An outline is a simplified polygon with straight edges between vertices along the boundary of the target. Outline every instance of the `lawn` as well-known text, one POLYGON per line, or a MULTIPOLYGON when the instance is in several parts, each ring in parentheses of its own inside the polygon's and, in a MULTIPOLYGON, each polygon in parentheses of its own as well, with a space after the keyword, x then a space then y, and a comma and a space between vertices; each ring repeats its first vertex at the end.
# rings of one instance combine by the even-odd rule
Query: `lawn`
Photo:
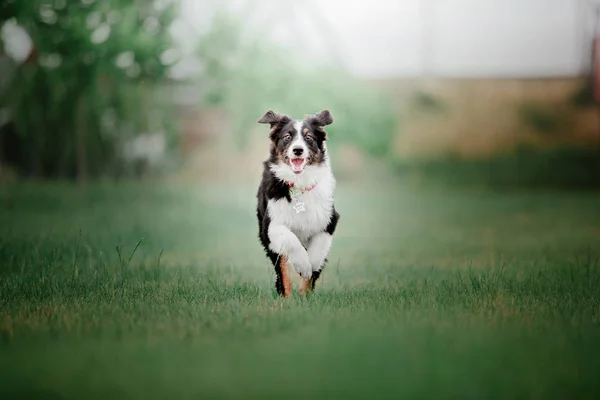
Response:
POLYGON ((545 398, 599 398, 600 390, 600 192, 501 191, 418 186, 388 181, 384 183, 339 184, 336 206, 341 215, 329 264, 311 297, 275 298, 274 274, 257 240, 253 185, 217 185, 90 184, 84 193, 68 183, 17 183, 3 186, 0 202, 0 398, 94 399, 207 398, 545 398))

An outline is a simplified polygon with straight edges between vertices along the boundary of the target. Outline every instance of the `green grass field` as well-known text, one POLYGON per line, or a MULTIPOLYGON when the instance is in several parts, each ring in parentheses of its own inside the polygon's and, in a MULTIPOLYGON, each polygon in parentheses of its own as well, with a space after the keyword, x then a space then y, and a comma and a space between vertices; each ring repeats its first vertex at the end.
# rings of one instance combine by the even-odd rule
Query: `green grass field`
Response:
POLYGON ((384 184, 339 184, 336 199, 341 217, 328 266, 313 296, 278 299, 274 294, 274 274, 256 237, 253 185, 153 186, 146 184, 92 184, 83 194, 70 184, 13 184, 5 186, 0 197, 0 398, 90 399, 347 398, 599 398, 600 389, 600 193, 523 191, 501 192, 417 187, 388 181, 384 184))

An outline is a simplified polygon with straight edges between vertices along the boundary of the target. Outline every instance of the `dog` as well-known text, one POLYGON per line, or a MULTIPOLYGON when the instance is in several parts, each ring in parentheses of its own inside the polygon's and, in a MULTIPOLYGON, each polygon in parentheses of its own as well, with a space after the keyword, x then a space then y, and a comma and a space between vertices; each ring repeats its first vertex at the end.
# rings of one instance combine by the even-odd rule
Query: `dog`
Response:
POLYGON ((260 241, 276 272, 275 288, 280 296, 287 297, 291 295, 292 287, 288 266, 294 269, 301 277, 300 294, 306 294, 314 290, 315 284, 324 269, 332 243, 332 239, 340 216, 334 205, 334 192, 336 184, 332 171, 326 146, 327 134, 323 128, 333 123, 333 118, 329 110, 323 110, 313 115, 306 116, 303 120, 295 120, 288 116, 269 110, 257 122, 261 124, 270 124, 270 157, 263 164, 263 173, 257 194, 257 213, 260 241))

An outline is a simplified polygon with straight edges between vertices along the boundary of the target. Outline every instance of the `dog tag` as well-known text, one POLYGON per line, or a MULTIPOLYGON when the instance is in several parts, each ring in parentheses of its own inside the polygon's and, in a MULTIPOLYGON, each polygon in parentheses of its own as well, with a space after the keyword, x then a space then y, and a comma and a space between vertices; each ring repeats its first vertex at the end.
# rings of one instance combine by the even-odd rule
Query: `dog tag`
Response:
POLYGON ((298 214, 305 211, 305 202, 302 202, 300 201, 296 198, 294 198, 295 202, 295 204, 293 207, 297 214, 298 214))

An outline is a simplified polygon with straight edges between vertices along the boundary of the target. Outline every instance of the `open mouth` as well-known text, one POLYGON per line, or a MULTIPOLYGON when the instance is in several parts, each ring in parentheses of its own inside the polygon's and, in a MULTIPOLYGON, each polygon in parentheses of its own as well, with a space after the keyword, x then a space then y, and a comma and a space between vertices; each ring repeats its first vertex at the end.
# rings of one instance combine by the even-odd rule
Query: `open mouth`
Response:
POLYGON ((303 158, 293 158, 289 161, 292 171, 297 174, 301 174, 303 171, 307 163, 307 159, 303 158))

